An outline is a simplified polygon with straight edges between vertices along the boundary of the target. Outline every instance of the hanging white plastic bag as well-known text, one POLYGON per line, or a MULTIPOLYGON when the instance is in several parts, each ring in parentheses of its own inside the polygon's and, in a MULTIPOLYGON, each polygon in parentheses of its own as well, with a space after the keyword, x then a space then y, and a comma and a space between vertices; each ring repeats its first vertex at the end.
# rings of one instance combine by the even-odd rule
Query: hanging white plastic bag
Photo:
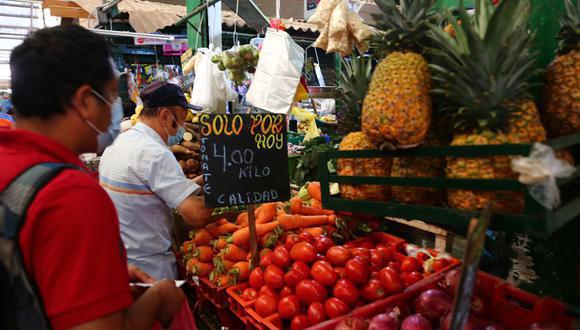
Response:
POLYGON ((512 160, 512 170, 520 174, 519 179, 520 182, 527 185, 531 196, 537 201, 549 210, 556 208, 560 205, 560 192, 556 183, 556 178, 566 178, 571 176, 575 172, 575 167, 562 160, 557 158, 552 148, 539 143, 535 143, 529 157, 517 157, 512 160))
MULTIPOLYGON (((204 112, 213 112, 220 111, 220 100, 222 105, 226 101, 233 101, 237 95, 232 89, 230 85, 226 80, 223 72, 218 69, 216 65, 212 63, 211 58, 215 53, 208 48, 197 49, 202 54, 202 58, 196 68, 196 74, 192 90, 190 103, 202 107, 204 112)), ((225 111, 225 106, 223 110, 225 111)))
POLYGON ((304 61, 304 50, 297 44, 292 39, 286 32, 268 28, 260 54, 260 59, 250 87, 246 96, 247 101, 255 107, 274 113, 286 114, 289 110, 295 95, 300 78, 304 61))

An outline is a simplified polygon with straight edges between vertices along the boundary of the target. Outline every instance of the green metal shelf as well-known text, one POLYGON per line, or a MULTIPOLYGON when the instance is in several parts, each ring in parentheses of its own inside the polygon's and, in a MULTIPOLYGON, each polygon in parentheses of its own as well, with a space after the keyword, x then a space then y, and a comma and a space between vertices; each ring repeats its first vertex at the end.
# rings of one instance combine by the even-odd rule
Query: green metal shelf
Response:
MULTIPOLYGON (((533 146, 529 144, 505 144, 503 145, 429 147, 395 151, 370 150, 358 151, 332 151, 321 153, 319 160, 319 178, 322 189, 322 201, 325 208, 344 211, 420 220, 433 224, 443 225, 461 231, 466 229, 471 218, 479 216, 480 212, 463 211, 444 206, 427 206, 364 200, 351 200, 330 196, 328 183, 333 182, 340 184, 365 184, 453 189, 506 191, 523 192, 525 196, 525 211, 521 214, 493 214, 490 229, 508 232, 551 234, 580 216, 580 196, 569 189, 574 183, 580 183, 580 166, 571 177, 557 182, 562 192, 562 204, 557 210, 549 211, 539 204, 529 195, 527 187, 516 180, 508 179, 473 179, 427 178, 349 176, 341 176, 329 173, 327 164, 331 159, 348 158, 422 157, 487 157, 496 155, 513 155, 528 156, 533 146)), ((556 149, 562 149, 580 145, 580 132, 548 141, 547 144, 556 149)))

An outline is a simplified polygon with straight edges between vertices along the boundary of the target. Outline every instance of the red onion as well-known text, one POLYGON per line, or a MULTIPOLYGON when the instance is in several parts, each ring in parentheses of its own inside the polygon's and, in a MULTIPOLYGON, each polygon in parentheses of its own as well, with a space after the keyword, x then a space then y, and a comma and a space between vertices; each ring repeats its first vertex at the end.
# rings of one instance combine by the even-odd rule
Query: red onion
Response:
POLYGON ((528 330, 563 330, 559 325, 553 322, 541 322, 539 323, 534 323, 529 326, 528 330))
POLYGON ((484 318, 488 316, 489 314, 490 307, 488 302, 477 296, 473 296, 471 307, 471 313, 478 317, 484 318))
POLYGON ((503 330, 502 326, 492 321, 485 318, 475 318, 474 316, 474 318, 480 329, 485 330, 503 330))
POLYGON ((344 319, 339 322, 335 328, 335 330, 367 330, 368 328, 368 323, 367 321, 360 318, 354 317, 350 317, 344 319))
MULTIPOLYGON (((460 279, 461 272, 461 268, 455 268, 447 273, 442 281, 441 280, 440 286, 448 293, 453 296, 455 295, 456 289, 460 279)), ((475 285, 474 294, 477 294, 481 287, 479 278, 476 278, 475 285)))
POLYGON ((399 321, 397 313, 383 313, 375 316, 371 319, 369 325, 368 330, 397 330, 399 325, 399 321))
POLYGON ((415 314, 410 316, 409 316, 403 320, 401 327, 401 330, 431 330, 433 329, 429 321, 420 314, 415 314))
POLYGON ((414 305, 416 313, 420 313, 434 325, 436 325, 440 319, 452 309, 452 298, 448 294, 441 290, 437 289, 430 289, 420 294, 415 300, 414 305))

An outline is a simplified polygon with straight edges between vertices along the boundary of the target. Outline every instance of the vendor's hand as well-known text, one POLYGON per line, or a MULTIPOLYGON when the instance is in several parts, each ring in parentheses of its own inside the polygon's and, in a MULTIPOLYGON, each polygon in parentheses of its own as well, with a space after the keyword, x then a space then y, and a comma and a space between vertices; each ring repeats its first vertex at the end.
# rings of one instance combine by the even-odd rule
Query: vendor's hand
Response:
POLYGON ((196 177, 191 180, 196 184, 203 187, 204 183, 203 175, 200 175, 196 177))
POLYGON ((128 266, 128 270, 129 278, 130 283, 155 283, 156 279, 151 276, 137 267, 129 264, 128 266))
POLYGON ((180 288, 176 287, 174 281, 164 280, 159 280, 152 288, 152 290, 155 290, 158 294, 160 298, 160 308, 158 316, 158 320, 163 321, 169 320, 181 309, 185 299, 185 296, 183 292, 180 288))

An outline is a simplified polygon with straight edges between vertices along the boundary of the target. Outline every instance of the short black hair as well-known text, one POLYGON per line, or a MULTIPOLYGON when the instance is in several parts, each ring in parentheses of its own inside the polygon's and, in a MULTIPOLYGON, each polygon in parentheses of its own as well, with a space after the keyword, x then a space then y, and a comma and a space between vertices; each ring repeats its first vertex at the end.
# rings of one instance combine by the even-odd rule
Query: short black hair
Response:
POLYGON ((56 114, 65 112, 65 108, 78 88, 84 85, 89 85, 97 91, 102 93, 105 84, 115 77, 110 59, 111 53, 105 40, 100 36, 75 24, 42 29, 34 33, 13 50, 10 59, 12 98, 16 114, 22 117, 37 117, 46 119, 56 114))

